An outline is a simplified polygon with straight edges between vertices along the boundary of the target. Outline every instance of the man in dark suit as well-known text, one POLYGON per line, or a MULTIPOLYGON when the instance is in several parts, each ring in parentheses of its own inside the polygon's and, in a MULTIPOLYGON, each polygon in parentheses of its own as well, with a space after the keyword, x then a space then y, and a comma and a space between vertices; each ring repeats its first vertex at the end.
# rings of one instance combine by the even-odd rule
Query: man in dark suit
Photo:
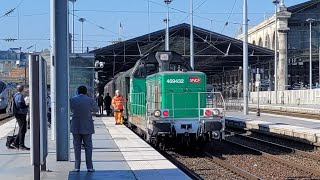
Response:
POLYGON ((73 135, 73 141, 75 157, 75 167, 74 172, 80 172, 81 156, 81 147, 82 141, 84 144, 86 159, 86 164, 88 172, 94 172, 92 160, 92 134, 94 134, 94 125, 92 117, 92 112, 98 112, 99 108, 93 98, 87 96, 87 88, 84 86, 80 86, 78 89, 78 96, 71 98, 70 103, 71 112, 73 113, 72 117, 71 128, 71 132, 73 135))

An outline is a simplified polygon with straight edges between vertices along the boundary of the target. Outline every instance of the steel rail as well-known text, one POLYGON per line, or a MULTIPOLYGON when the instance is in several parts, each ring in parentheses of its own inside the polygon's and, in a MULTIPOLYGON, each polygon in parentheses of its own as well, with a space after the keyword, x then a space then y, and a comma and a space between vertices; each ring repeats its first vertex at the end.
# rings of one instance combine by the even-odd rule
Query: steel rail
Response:
POLYGON ((1 114, 0 116, 0 121, 1 121, 11 118, 13 116, 6 115, 2 116, 1 114))
POLYGON ((285 150, 290 151, 294 154, 300 155, 308 158, 314 159, 320 161, 320 156, 318 155, 313 154, 300 150, 279 144, 271 142, 257 138, 243 135, 241 134, 236 133, 233 135, 238 136, 245 138, 254 140, 267 144, 278 147, 282 149, 287 149, 285 150))
POLYGON ((275 155, 261 151, 249 146, 241 144, 240 143, 225 139, 224 141, 225 141, 232 144, 237 145, 241 147, 245 148, 258 153, 267 158, 272 160, 294 168, 296 168, 300 170, 305 172, 309 172, 315 175, 320 176, 320 171, 315 170, 298 164, 294 163, 291 162, 282 158, 278 157, 275 155))
POLYGON ((196 180, 203 180, 203 178, 202 178, 192 170, 187 167, 180 162, 179 161, 168 154, 166 152, 158 150, 160 151, 157 151, 161 154, 168 160, 176 166, 191 178, 191 179, 196 180))
POLYGON ((192 170, 187 167, 164 151, 163 151, 156 147, 151 144, 141 137, 141 135, 136 131, 128 127, 128 125, 125 126, 137 135, 152 147, 156 150, 164 157, 172 163, 178 168, 191 178, 191 179, 196 180, 203 180, 203 178, 202 178, 192 170))
POLYGON ((244 170, 229 163, 225 161, 224 161, 217 157, 207 152, 204 152, 205 155, 211 160, 215 163, 218 164, 223 167, 230 170, 231 171, 235 173, 240 176, 249 180, 258 180, 262 179, 244 170))
MULTIPOLYGON (((319 120, 319 114, 302 113, 300 112, 292 112, 282 111, 274 110, 260 109, 261 113, 266 113, 279 115, 283 115, 292 117, 307 118, 312 119, 319 120)), ((256 109, 257 108, 250 108, 250 111, 254 111, 255 113, 256 109)))

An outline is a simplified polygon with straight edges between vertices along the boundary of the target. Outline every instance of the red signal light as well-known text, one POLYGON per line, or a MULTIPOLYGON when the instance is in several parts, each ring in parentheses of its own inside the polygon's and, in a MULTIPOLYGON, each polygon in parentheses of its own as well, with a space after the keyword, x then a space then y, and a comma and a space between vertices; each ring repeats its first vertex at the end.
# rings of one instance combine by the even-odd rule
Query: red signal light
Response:
POLYGON ((169 116, 169 111, 165 110, 164 112, 163 110, 163 116, 165 116, 165 117, 169 116))
POLYGON ((205 113, 206 116, 210 116, 212 114, 211 110, 206 110, 205 113))

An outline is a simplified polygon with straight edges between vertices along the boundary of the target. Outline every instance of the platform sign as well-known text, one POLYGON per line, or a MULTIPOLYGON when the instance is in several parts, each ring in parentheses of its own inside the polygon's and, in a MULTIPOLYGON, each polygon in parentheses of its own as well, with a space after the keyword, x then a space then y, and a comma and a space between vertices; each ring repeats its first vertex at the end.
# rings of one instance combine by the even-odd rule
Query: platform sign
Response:
POLYGON ((40 160, 40 164, 43 165, 45 164, 45 161, 48 154, 48 119, 47 115, 48 111, 47 102, 47 63, 40 55, 40 59, 39 66, 40 67, 39 82, 40 86, 39 86, 40 104, 41 102, 40 111, 40 160))
POLYGON ((30 115, 31 135, 30 137, 31 151, 30 155, 31 159, 31 163, 34 167, 34 177, 40 180, 40 167, 45 170, 46 164, 46 158, 48 154, 48 146, 47 142, 48 138, 47 117, 47 95, 46 88, 47 90, 46 71, 47 71, 46 66, 46 62, 40 55, 36 54, 30 54, 29 57, 30 71, 29 69, 30 99, 30 115))
POLYGON ((75 95, 75 90, 81 85, 83 85, 87 87, 88 91, 89 92, 94 95, 94 80, 95 74, 94 70, 95 68, 94 64, 95 66, 94 58, 95 60, 94 54, 70 54, 69 59, 70 60, 69 67, 70 82, 69 89, 69 93, 71 97, 75 95))

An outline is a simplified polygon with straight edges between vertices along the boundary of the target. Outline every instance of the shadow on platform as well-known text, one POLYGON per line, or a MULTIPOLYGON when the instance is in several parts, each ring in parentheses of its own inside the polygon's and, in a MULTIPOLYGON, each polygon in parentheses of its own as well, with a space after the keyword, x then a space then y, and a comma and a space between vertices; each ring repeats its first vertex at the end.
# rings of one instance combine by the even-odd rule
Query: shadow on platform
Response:
POLYGON ((178 172, 174 169, 161 169, 156 172, 152 169, 148 170, 148 169, 145 170, 133 170, 135 171, 129 170, 107 170, 91 172, 84 171, 76 172, 69 172, 68 180, 114 180, 131 179, 129 180, 137 179, 137 175, 138 177, 142 177, 145 179, 155 179, 159 178, 158 173, 166 175, 168 177, 172 177, 172 179, 178 178, 179 180, 179 177, 175 176, 176 172, 178 172))

